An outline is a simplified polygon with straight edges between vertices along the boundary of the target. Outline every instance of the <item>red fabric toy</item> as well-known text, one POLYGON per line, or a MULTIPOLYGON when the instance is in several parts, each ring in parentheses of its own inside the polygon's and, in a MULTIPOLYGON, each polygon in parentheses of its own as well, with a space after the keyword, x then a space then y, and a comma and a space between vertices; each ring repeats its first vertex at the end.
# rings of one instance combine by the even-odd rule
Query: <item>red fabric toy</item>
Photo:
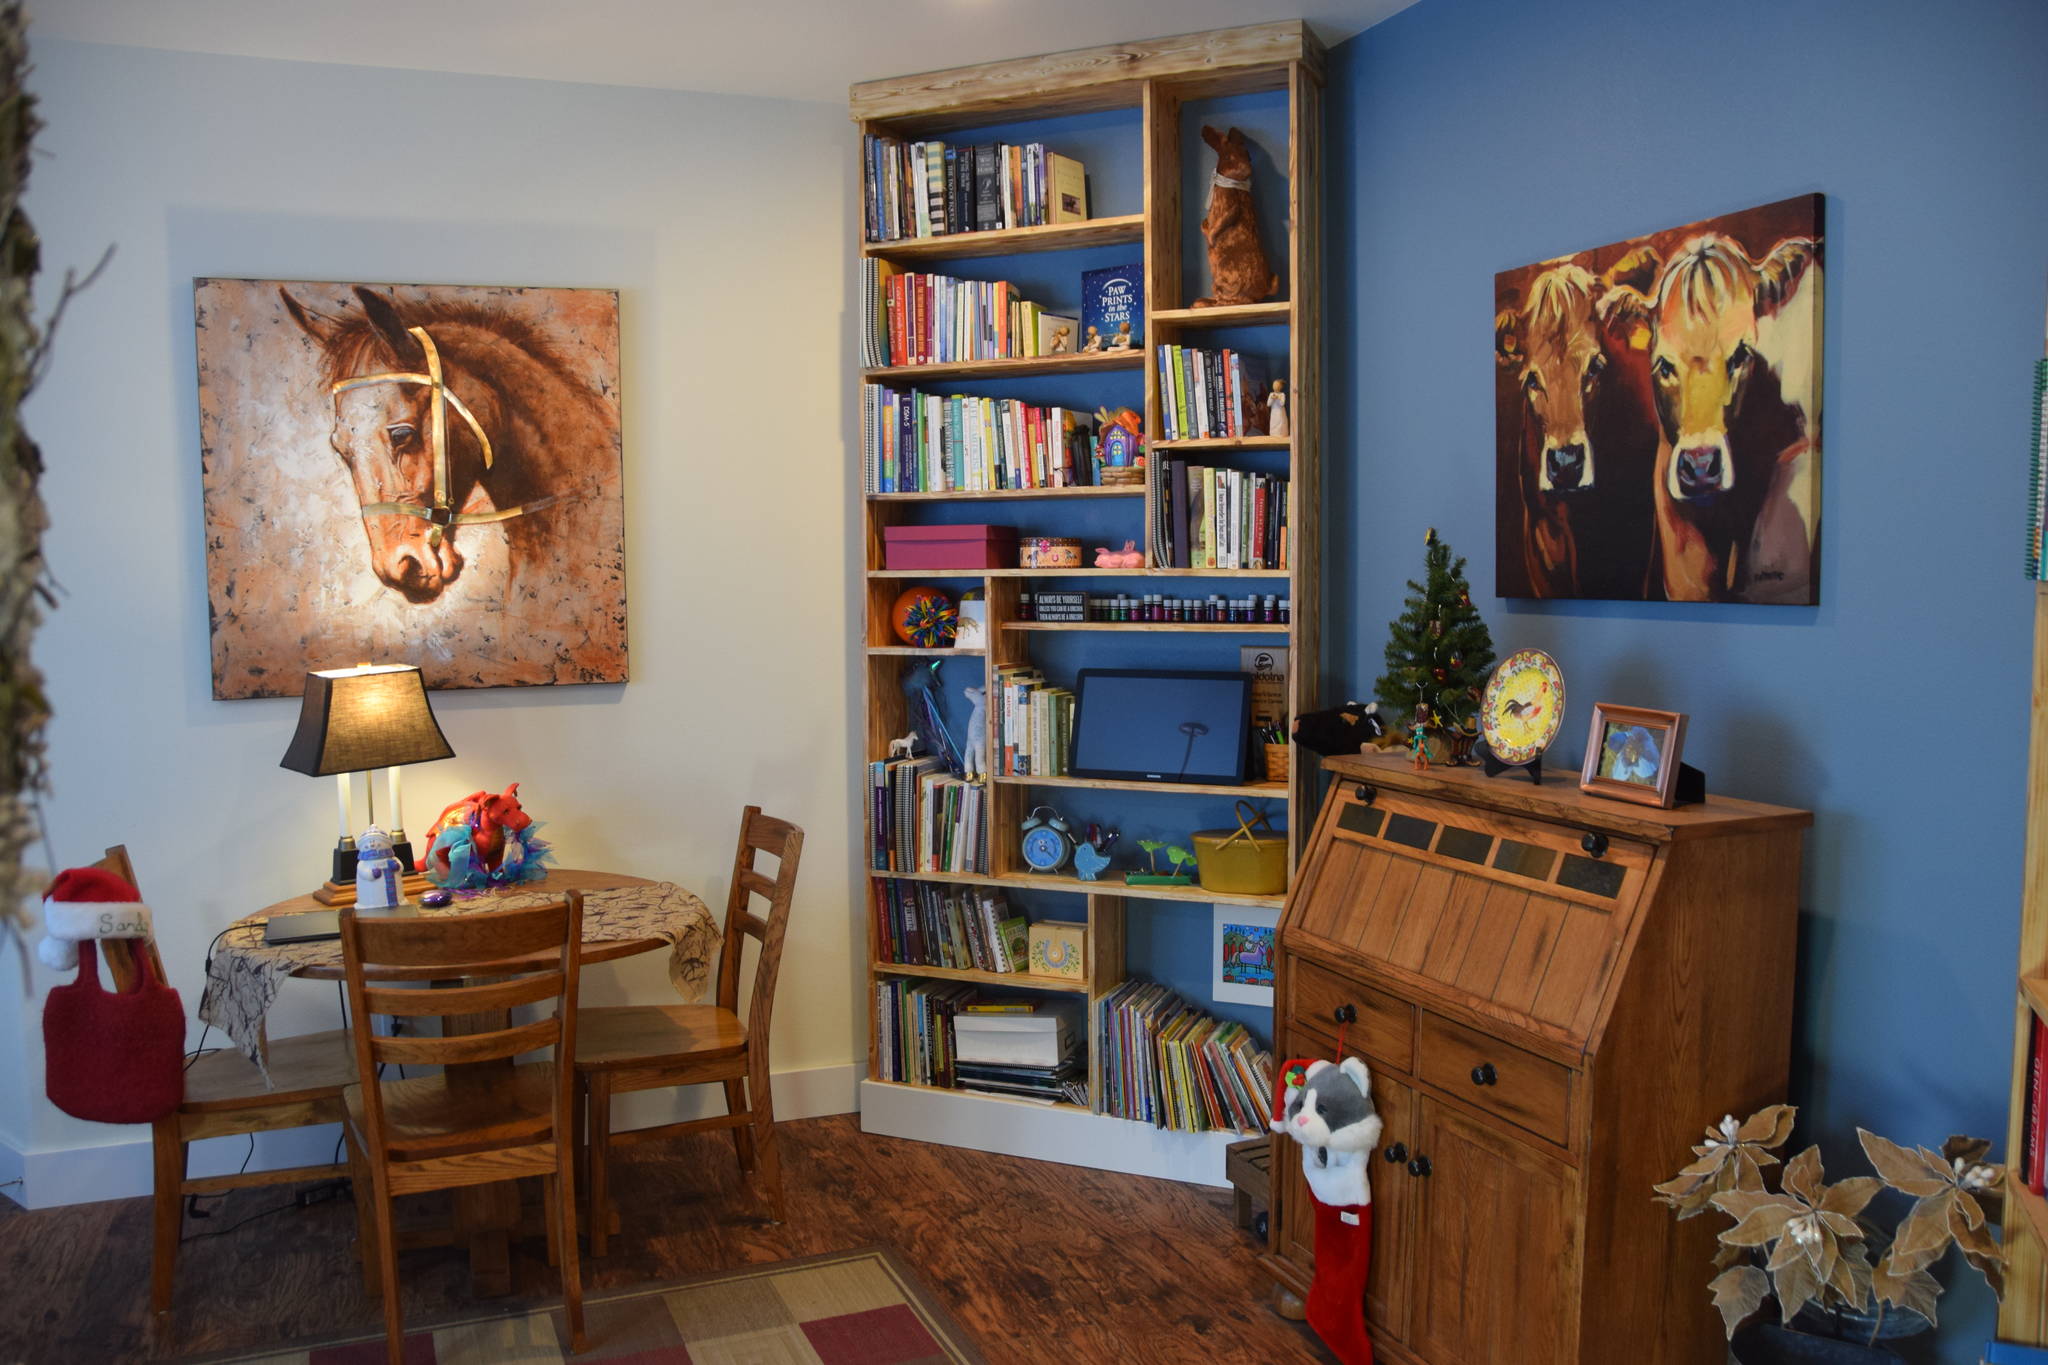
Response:
POLYGON ((1371 1100, 1369 1073, 1360 1059, 1348 1056, 1338 1065, 1325 1060, 1291 1060, 1280 1070, 1281 1092, 1276 1101, 1272 1129, 1301 1143, 1303 1172, 1316 1205, 1315 1274, 1307 1301, 1307 1317, 1312 1328, 1344 1365, 1374 1365, 1374 1351, 1364 1318, 1364 1295, 1371 1257, 1373 1229, 1369 1170, 1384 1127, 1371 1100))
POLYGON ((46 926, 60 943, 76 943, 78 979, 50 990, 43 1012, 47 1094, 53 1105, 75 1117, 106 1123, 146 1123, 175 1111, 182 1099, 185 1012, 177 992, 157 977, 151 954, 137 953, 138 979, 129 992, 109 992, 99 979, 97 940, 103 937, 146 937, 148 918, 132 885, 99 869, 85 868, 62 872, 45 898, 46 926))

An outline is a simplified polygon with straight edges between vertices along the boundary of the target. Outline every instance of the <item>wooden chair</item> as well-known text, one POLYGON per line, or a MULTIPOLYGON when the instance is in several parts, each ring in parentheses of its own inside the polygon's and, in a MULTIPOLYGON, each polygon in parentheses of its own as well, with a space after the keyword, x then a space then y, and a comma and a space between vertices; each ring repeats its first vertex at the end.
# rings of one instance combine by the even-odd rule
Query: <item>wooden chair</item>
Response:
POLYGON ((392 1202, 394 1196, 536 1176, 542 1177, 552 1258, 560 1267, 572 1352, 586 1349, 574 1212, 573 1067, 581 955, 582 895, 572 889, 562 900, 534 908, 418 918, 358 917, 351 908, 341 913, 342 944, 359 1082, 344 1091, 351 1162, 356 1171, 357 1204, 377 1263, 391 1365, 404 1362, 392 1202), (443 1036, 379 1035, 372 1028, 374 1015, 441 1018, 443 1036), (393 1081, 377 1081, 379 1064, 441 1066, 441 1073, 393 1081), (505 1011, 551 1000, 556 1006, 548 1017, 522 1025, 509 1024, 505 1011), (553 1046, 556 1060, 514 1066, 514 1056, 553 1046), (423 987, 370 985, 370 981, 427 982, 423 987))
POLYGON ((778 1223, 784 1212, 770 1089, 770 1023, 781 954, 804 837, 802 829, 750 807, 745 809, 730 887, 715 1005, 595 1008, 582 1011, 576 1050, 577 1079, 584 1098, 586 1151, 590 1188, 590 1254, 604 1256, 610 1229, 609 1154, 613 1146, 720 1128, 731 1130, 743 1175, 751 1175, 778 1223), (614 1094, 717 1082, 724 1085, 728 1114, 623 1132, 612 1131, 610 1108, 614 1094), (748 1014, 743 1022, 738 1013, 742 955, 748 935, 761 942, 748 1014), (772 853, 779 862, 772 879, 754 868, 756 852, 772 853), (765 921, 748 909, 754 894, 769 902, 765 921))
MULTIPOLYGON (((161 1338, 167 1337, 186 1198, 238 1189, 344 1177, 349 1173, 345 1164, 327 1164, 190 1179, 187 1175, 188 1146, 197 1140, 341 1122, 343 1116, 342 1091, 355 1077, 353 1050, 346 1030, 332 1030, 264 1043, 270 1081, 232 1045, 194 1059, 185 1071, 181 1108, 153 1124, 153 1243, 151 1302, 153 1328, 161 1338)), ((100 949, 118 989, 129 990, 139 974, 137 954, 146 953, 160 980, 167 979, 154 939, 105 941, 100 949)), ((139 887, 125 845, 115 845, 95 865, 139 887)))

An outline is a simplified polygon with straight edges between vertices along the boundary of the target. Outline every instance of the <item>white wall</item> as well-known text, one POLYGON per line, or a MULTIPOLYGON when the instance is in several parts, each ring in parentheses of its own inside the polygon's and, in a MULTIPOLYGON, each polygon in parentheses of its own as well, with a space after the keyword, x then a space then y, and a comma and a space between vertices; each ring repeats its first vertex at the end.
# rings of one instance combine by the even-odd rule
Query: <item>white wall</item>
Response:
MULTIPOLYGON (((175 984, 196 1010, 206 944, 231 919, 313 885, 333 840, 333 787, 278 768, 298 702, 211 700, 190 282, 195 275, 615 287, 621 290, 631 678, 626 686, 438 693, 435 707, 459 757, 407 772, 408 822, 417 833, 447 800, 516 779, 566 863, 680 880, 720 908, 739 811, 750 800, 805 825, 810 837, 776 1016, 775 1068, 805 1074, 791 1097, 811 1110, 852 1107, 858 914, 848 845, 849 547, 843 370, 852 131, 839 106, 47 43, 32 50, 44 120, 28 205, 44 240, 46 302, 63 270, 118 244, 110 271, 71 307, 28 421, 48 460, 49 562, 65 596, 37 645, 53 694, 51 833, 59 866, 88 862, 117 839, 131 848, 175 984)), ((68 1120, 42 1100, 39 967, 24 998, 12 950, 0 957, 0 1013, 21 1011, 0 1058, 0 1141, 26 1159, 32 1205, 146 1189, 145 1134, 68 1120)), ((590 998, 674 999, 654 955, 591 972, 590 998)), ((272 1018, 274 1034, 335 1026, 334 987, 290 981, 272 1018)), ((264 1140, 257 1163, 283 1164, 290 1140, 264 1140)), ((241 1139, 196 1164, 240 1161, 241 1139)))

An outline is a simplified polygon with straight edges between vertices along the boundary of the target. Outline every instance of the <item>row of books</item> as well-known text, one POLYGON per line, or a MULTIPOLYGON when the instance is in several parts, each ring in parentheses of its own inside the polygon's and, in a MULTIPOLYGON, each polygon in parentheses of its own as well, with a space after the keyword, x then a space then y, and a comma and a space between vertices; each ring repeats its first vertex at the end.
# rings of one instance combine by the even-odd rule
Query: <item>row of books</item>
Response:
POLYGON ((2031 1024, 2028 1083, 2023 1120, 2020 1163, 2015 1172, 2026 1186, 2038 1194, 2048 1193, 2048 1023, 2036 1014, 2031 1024))
POLYGON ((906 141, 871 134, 864 137, 863 199, 867 240, 878 242, 1087 220, 1086 168, 1078 160, 1051 152, 1041 143, 1019 145, 989 144, 958 146, 935 140, 906 141))
POLYGON ((1219 1020, 1191 1006, 1166 987, 1132 977, 1101 999, 1097 1006, 1095 1054, 1099 1079, 1096 1112, 1151 1123, 1160 1128, 1191 1132, 1220 1131, 1259 1134, 1267 1132, 1272 1092, 1272 1061, 1241 1024, 1219 1020))
POLYGON ((948 1087, 953 1085, 955 1060, 952 1021, 959 1010, 976 999, 977 992, 971 984, 893 978, 876 981, 876 1045, 879 1080, 948 1087))
POLYGON ((881 871, 986 874, 989 870, 987 846, 988 791, 985 785, 954 775, 939 757, 920 757, 877 761, 870 764, 870 867, 881 871))
POLYGON ((2036 362, 2030 418, 2032 424, 2030 450, 2030 481, 2027 526, 2027 577, 2039 581, 2048 581, 2048 555, 2044 555, 2044 531, 2048 531, 2048 358, 2036 362))
POLYGON ((1155 460, 1158 483, 1155 500, 1154 553, 1157 563, 1177 568, 1230 570, 1245 569, 1284 569, 1289 567, 1288 479, 1278 476, 1198 465, 1179 460, 1155 460))
POLYGON ((901 366, 1034 357, 1079 349, 1075 318, 1055 315, 1023 297, 1016 284, 903 271, 884 261, 864 260, 862 358, 865 366, 901 366))
POLYGON ((872 882, 877 949, 883 961, 903 965, 929 966, 1007 974, 1028 971, 1030 926, 1024 916, 1016 914, 999 888, 960 887, 894 878, 873 878, 872 882))
POLYGON ((863 462, 868 493, 1023 489, 1088 485, 1096 482, 1100 442, 1096 420, 1087 413, 1064 407, 1031 405, 1015 399, 900 391, 876 385, 862 386, 863 462))
POLYGON ((1007 776, 1064 776, 1069 774, 1076 697, 1068 689, 1048 686, 1043 674, 1027 665, 1000 667, 996 671, 997 774, 1007 776))
POLYGON ((1162 429, 1165 440, 1240 437, 1265 433, 1266 378, 1263 361, 1234 350, 1210 351, 1177 345, 1158 346, 1162 429))

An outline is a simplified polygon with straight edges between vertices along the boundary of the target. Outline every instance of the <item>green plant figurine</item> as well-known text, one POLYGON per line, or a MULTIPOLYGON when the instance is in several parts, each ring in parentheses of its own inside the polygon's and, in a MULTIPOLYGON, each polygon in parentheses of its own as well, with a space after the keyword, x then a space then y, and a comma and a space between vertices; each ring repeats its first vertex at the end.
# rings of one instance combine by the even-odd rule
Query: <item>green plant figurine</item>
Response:
POLYGON ((1189 850, 1157 840, 1139 840, 1139 846, 1147 855, 1148 871, 1127 873, 1126 880, 1130 885, 1190 885, 1193 881, 1194 854, 1189 850), (1161 873, 1157 867, 1158 855, 1163 852, 1168 857, 1171 872, 1161 873))

